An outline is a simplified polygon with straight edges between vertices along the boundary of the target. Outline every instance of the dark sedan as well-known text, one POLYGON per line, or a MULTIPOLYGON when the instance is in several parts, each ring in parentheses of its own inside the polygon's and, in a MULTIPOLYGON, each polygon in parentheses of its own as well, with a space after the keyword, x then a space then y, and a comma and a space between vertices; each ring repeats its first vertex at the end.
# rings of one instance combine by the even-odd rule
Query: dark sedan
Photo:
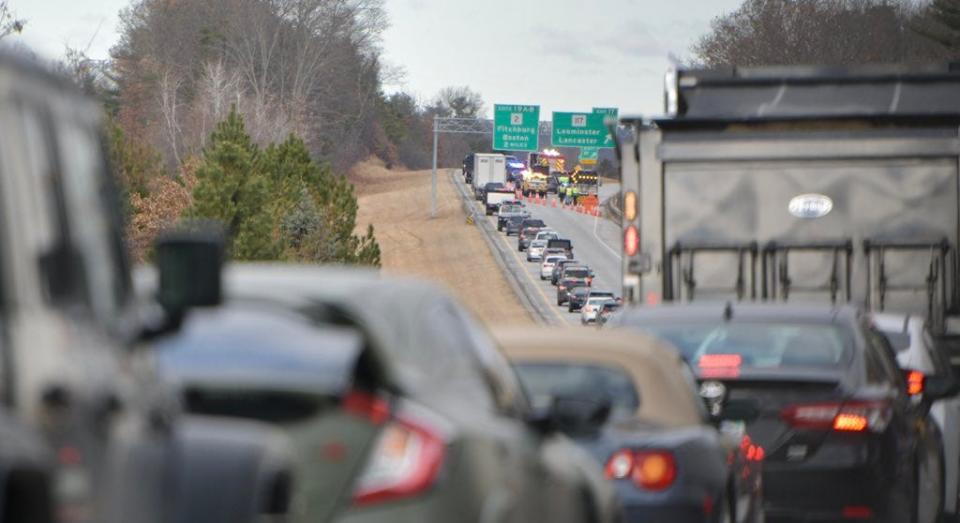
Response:
POLYGON ((568 311, 572 313, 580 310, 583 305, 585 304, 590 291, 590 287, 584 286, 576 287, 567 290, 567 301, 568 311))
POLYGON ((563 430, 605 467, 606 475, 616 488, 626 522, 715 523, 762 522, 761 469, 756 447, 737 427, 742 426, 741 416, 747 418, 757 410, 746 405, 737 414, 732 409, 710 421, 724 427, 722 432, 709 423, 688 367, 673 348, 651 337, 620 331, 592 331, 548 328, 496 332, 498 340, 515 367, 535 408, 544 409, 556 403, 576 402, 582 406, 583 418, 558 420, 563 430))
POLYGON ((934 523, 939 509, 942 475, 940 434, 928 414, 929 402, 956 393, 955 382, 930 377, 915 397, 908 393, 908 384, 886 339, 863 314, 852 308, 720 304, 712 306, 673 306, 634 308, 614 317, 610 323, 641 330, 673 343, 693 365, 701 382, 701 393, 715 409, 722 409, 724 401, 751 398, 763 403, 759 418, 747 425, 747 433, 764 457, 764 489, 768 515, 810 521, 857 519, 889 523, 906 522, 934 523))

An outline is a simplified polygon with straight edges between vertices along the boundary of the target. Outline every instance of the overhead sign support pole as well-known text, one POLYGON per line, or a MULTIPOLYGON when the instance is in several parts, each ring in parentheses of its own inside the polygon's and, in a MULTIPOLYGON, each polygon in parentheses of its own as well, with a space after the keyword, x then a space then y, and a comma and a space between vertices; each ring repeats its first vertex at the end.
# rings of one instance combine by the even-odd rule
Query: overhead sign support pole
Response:
POLYGON ((442 117, 434 116, 433 139, 432 174, 431 211, 430 217, 435 218, 437 214, 437 178, 439 134, 468 134, 489 135, 493 133, 493 121, 485 119, 442 117))

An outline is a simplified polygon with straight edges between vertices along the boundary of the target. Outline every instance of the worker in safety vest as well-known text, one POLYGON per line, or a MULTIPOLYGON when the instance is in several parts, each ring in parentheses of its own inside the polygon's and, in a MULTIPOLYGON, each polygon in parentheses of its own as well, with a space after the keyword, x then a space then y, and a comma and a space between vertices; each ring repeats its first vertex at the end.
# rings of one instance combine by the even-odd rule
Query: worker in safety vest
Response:
POLYGON ((568 193, 571 201, 575 204, 577 203, 577 198, 579 193, 579 189, 574 185, 573 185, 568 189, 568 193))

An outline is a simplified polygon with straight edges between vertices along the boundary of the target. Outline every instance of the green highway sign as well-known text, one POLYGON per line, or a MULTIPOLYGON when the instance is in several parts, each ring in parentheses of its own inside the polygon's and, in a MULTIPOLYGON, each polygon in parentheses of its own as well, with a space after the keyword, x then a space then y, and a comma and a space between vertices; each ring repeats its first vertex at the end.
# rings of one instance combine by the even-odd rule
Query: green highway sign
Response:
POLYGON ((602 147, 611 148, 615 146, 607 130, 605 123, 606 114, 600 113, 584 113, 554 112, 552 124, 553 129, 552 138, 552 146, 557 147, 602 147))
POLYGON ((537 152, 539 144, 539 119, 540 107, 535 105, 520 105, 496 104, 494 108, 493 150, 506 151, 526 151, 537 152))
POLYGON ((618 120, 618 108, 593 108, 592 112, 596 114, 602 114, 608 117, 613 120, 618 120))
MULTIPOLYGON (((611 124, 615 126, 619 123, 618 108, 598 108, 596 107, 592 109, 593 113, 598 114, 603 114, 605 118, 605 124, 609 126, 611 124)), ((615 137, 611 137, 611 141, 615 141, 615 137)))
POLYGON ((582 147, 580 150, 579 157, 581 162, 594 163, 598 160, 599 154, 599 147, 582 147))

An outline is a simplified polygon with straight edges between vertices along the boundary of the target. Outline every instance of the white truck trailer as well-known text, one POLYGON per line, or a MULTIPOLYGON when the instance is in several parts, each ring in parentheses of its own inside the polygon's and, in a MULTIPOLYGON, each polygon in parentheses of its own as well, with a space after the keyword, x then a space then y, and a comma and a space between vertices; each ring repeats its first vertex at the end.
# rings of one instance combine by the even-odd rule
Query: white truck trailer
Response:
POLYGON ((483 201, 483 189, 487 183, 496 182, 506 184, 506 159, 504 155, 500 154, 494 154, 478 153, 474 155, 474 166, 472 182, 477 199, 483 201))

